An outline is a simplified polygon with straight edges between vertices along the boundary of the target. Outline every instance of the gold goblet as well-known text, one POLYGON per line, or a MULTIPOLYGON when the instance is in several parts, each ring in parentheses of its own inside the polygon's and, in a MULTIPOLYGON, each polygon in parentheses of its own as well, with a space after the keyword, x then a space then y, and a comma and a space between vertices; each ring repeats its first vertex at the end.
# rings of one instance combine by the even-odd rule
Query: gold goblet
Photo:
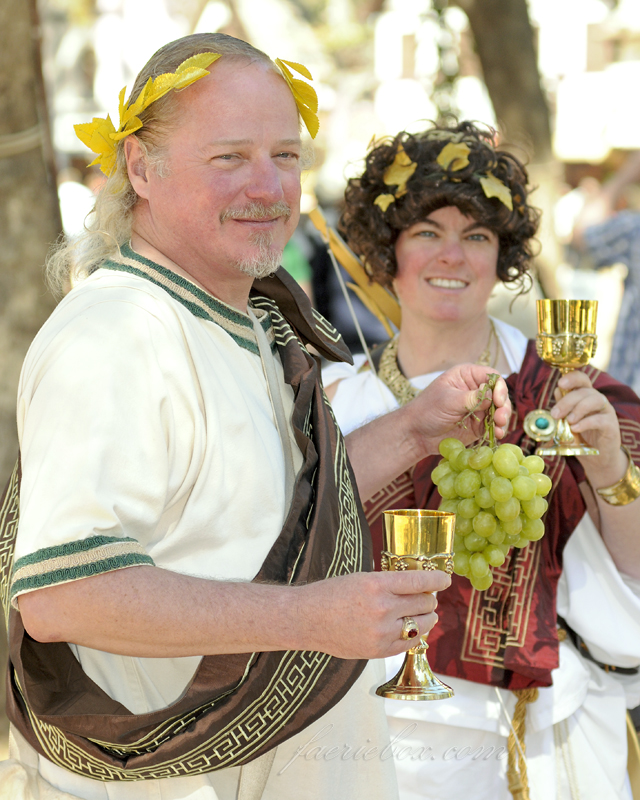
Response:
MULTIPOLYGON (((555 367, 565 374, 588 364, 595 353, 597 344, 596 324, 598 301, 592 300, 537 300, 538 333, 536 341, 537 352, 541 359, 555 367)), ((537 447, 536 454, 543 456, 570 456, 599 455, 599 450, 587 445, 578 434, 572 432, 569 424, 564 418, 557 421, 552 444, 537 447)))
MULTIPOLYGON (((432 570, 441 569, 451 574, 453 570, 453 544, 455 521, 455 514, 430 510, 405 509, 384 512, 384 539, 385 549, 382 554, 382 569, 401 571, 412 569, 432 570)), ((435 700, 453 697, 454 691, 435 677, 429 665, 426 652, 428 647, 425 637, 421 637, 417 646, 407 651, 401 670, 389 681, 378 688, 375 693, 381 697, 403 700, 435 700)))

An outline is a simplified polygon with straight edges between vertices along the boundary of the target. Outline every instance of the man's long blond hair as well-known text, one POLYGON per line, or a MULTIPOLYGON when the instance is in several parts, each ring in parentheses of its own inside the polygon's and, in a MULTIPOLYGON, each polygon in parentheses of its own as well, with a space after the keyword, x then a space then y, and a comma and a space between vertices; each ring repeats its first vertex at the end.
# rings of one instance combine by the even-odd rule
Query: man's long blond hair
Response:
MULTIPOLYGON (((128 178, 123 140, 118 142, 115 172, 106 180, 96 199, 94 210, 81 234, 72 238, 64 238, 51 249, 46 261, 46 279, 52 291, 60 296, 75 283, 87 276, 105 260, 116 253, 121 245, 131 238, 132 212, 139 199, 128 178)), ((175 71, 182 62, 194 55, 205 52, 213 52, 243 60, 268 64, 278 73, 277 67, 266 54, 244 41, 219 33, 204 33, 184 37, 160 48, 140 71, 130 93, 130 99, 136 99, 149 78, 175 71)), ((139 141, 146 156, 147 164, 161 175, 164 168, 163 151, 168 136, 177 122, 176 92, 169 92, 138 115, 144 126, 134 134, 139 141)))

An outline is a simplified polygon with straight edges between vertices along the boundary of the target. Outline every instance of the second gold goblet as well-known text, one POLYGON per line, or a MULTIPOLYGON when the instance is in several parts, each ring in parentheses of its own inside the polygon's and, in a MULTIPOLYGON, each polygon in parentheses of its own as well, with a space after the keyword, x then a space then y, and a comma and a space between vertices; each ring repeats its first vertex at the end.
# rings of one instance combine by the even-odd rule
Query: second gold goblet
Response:
MULTIPOLYGON (((382 554, 382 569, 402 571, 412 569, 432 570, 441 569, 451 574, 453 570, 453 545, 455 518, 453 513, 419 509, 384 511, 384 550, 382 554)), ((378 688, 375 693, 384 698, 406 700, 439 700, 453 696, 453 690, 434 675, 428 663, 427 654, 428 646, 425 637, 421 637, 418 645, 407 652, 401 669, 392 679, 378 688)))
MULTIPOLYGON (((537 353, 543 360, 566 374, 582 366, 586 366, 595 353, 597 344, 596 325, 598 301, 592 300, 537 300, 538 332, 536 340, 537 353)), ((585 443, 580 436, 572 431, 568 422, 564 418, 557 421, 552 443, 538 447, 536 453, 542 456, 573 456, 598 455, 599 451, 585 443)))

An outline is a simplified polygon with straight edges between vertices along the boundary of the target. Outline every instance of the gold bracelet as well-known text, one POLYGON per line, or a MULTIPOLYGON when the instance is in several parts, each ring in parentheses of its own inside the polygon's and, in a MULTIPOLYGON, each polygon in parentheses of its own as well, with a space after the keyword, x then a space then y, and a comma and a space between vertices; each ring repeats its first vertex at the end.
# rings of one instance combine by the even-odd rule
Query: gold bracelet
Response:
POLYGON ((622 445, 623 452, 625 452, 629 460, 628 468, 624 476, 616 483, 610 486, 597 489, 597 493, 608 503, 612 505, 619 506, 625 505, 630 503, 637 499, 640 495, 640 470, 635 464, 628 449, 622 445))

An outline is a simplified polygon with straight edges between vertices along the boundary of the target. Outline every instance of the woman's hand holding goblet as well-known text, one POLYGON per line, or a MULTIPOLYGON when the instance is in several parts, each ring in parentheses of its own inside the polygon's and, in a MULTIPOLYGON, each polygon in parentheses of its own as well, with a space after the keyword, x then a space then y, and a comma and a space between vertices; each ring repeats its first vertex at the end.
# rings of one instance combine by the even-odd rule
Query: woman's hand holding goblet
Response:
POLYGON ((621 449, 621 438, 619 422, 615 411, 605 395, 593 388, 591 381, 584 372, 577 370, 564 375, 559 381, 556 396, 557 403, 551 411, 552 416, 556 419, 566 418, 573 431, 580 434, 588 445, 598 449, 600 456, 578 457, 594 489, 613 484, 623 476, 627 468, 628 459, 621 449), (562 391, 567 393, 562 396, 562 391))

